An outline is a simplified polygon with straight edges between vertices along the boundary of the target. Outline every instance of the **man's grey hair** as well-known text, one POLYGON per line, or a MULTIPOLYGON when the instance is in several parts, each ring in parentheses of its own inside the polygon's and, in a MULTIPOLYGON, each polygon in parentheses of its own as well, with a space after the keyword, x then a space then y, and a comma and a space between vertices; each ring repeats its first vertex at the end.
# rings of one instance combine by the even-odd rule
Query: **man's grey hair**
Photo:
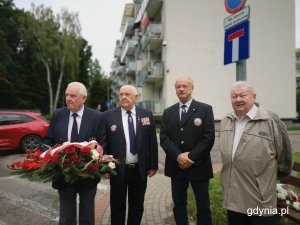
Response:
POLYGON ((121 91, 122 88, 126 88, 125 87, 130 89, 134 95, 138 95, 138 92, 136 87, 132 85, 124 85, 120 88, 121 91))
POLYGON ((175 85, 176 86, 177 81, 182 80, 180 79, 185 79, 189 81, 192 85, 193 86, 194 86, 194 82, 193 81, 189 76, 184 75, 180 76, 177 80, 176 78, 175 85))
POLYGON ((238 81, 234 83, 233 82, 231 89, 231 94, 232 92, 232 91, 238 87, 244 86, 242 87, 247 87, 249 91, 253 94, 256 94, 256 92, 253 85, 249 82, 247 81, 238 81))
POLYGON ((72 82, 68 84, 68 87, 77 86, 79 89, 79 94, 83 96, 87 96, 87 90, 84 84, 83 84, 79 82, 72 82))

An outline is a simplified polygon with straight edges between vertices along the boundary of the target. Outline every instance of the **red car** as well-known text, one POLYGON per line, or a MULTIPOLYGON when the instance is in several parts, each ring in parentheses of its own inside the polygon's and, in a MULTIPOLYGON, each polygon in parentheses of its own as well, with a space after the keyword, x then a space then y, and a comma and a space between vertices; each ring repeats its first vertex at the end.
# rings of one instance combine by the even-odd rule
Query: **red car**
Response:
POLYGON ((49 124, 47 120, 42 117, 40 113, 33 112, 7 111, 0 111, 0 150, 15 150, 19 149, 23 151, 27 150, 34 151, 38 149, 41 145, 44 137, 47 131, 49 124))

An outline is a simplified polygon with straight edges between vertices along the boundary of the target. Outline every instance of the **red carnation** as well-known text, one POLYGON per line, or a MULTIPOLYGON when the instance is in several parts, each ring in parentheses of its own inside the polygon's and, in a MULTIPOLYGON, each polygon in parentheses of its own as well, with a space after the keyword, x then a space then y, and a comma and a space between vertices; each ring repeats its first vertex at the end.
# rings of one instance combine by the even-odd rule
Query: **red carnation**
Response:
POLYGON ((75 147, 74 146, 70 146, 66 148, 65 147, 65 152, 68 154, 73 154, 75 151, 75 147))
POLYGON ((80 149, 80 153, 84 155, 89 155, 91 150, 90 147, 86 146, 84 146, 84 147, 80 149))

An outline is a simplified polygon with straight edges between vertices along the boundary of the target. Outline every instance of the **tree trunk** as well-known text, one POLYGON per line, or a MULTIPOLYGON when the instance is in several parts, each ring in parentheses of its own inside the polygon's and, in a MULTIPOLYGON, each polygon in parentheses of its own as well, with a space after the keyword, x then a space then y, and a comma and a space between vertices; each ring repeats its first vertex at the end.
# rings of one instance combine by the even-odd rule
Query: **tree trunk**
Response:
POLYGON ((59 96, 60 92, 61 82, 64 74, 64 70, 65 56, 63 56, 61 62, 61 69, 60 74, 57 85, 56 94, 54 103, 53 108, 53 110, 56 110, 59 96))
POLYGON ((53 92, 51 80, 51 74, 48 63, 47 63, 45 59, 41 56, 41 59, 43 63, 46 68, 47 74, 47 81, 49 93, 49 111, 50 115, 52 115, 54 111, 53 106, 53 92))

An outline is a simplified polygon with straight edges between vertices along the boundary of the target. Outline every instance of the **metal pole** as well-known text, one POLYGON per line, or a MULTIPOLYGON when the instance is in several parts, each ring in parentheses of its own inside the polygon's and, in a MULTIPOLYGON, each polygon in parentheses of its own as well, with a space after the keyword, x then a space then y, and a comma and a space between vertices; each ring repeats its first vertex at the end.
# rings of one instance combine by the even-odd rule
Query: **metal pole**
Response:
POLYGON ((110 105, 109 100, 110 102, 109 89, 109 78, 108 76, 107 83, 107 109, 110 109, 110 105))
POLYGON ((242 61, 237 61, 236 64, 236 81, 244 81, 248 80, 245 78, 247 78, 246 73, 246 60, 240 60, 242 61))

